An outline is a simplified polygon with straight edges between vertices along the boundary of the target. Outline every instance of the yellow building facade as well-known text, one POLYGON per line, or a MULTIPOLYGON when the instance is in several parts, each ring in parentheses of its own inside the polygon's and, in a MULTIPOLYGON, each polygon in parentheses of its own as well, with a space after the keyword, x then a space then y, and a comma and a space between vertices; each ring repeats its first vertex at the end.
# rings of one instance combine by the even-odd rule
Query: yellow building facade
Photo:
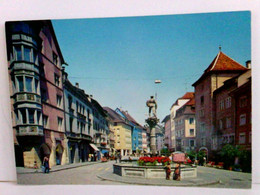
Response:
POLYGON ((129 125, 122 123, 118 123, 114 126, 115 142, 115 149, 121 153, 121 156, 126 156, 132 154, 132 147, 131 135, 132 127, 129 125))

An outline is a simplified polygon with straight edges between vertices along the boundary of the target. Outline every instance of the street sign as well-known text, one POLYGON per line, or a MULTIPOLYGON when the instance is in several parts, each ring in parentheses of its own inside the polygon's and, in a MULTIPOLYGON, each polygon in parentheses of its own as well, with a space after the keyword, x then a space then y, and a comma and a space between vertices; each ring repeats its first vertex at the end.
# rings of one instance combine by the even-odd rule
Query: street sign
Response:
POLYGON ((172 156, 173 162, 179 162, 177 163, 185 162, 185 154, 183 153, 177 153, 173 154, 173 158, 172 156))

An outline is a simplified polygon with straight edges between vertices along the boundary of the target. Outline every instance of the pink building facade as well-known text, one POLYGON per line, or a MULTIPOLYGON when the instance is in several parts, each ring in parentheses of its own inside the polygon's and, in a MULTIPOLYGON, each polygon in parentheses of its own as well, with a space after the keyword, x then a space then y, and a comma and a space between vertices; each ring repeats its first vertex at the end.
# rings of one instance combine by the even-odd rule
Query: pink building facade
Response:
POLYGON ((198 151, 205 151, 208 158, 211 158, 212 152, 216 147, 215 146, 217 142, 217 137, 215 125, 215 117, 216 107, 213 96, 214 91, 224 85, 224 81, 225 81, 238 75, 246 71, 247 69, 220 51, 215 58, 207 68, 202 75, 193 85, 195 89, 195 93, 196 127, 197 134, 196 139, 196 146, 198 151))
POLYGON ((63 92, 61 79, 62 75, 61 71, 61 67, 64 62, 52 25, 50 21, 39 21, 35 22, 11 22, 6 24, 6 28, 8 53, 8 61, 10 78, 11 103, 12 107, 13 125, 15 137, 16 160, 17 166, 34 167, 35 161, 39 168, 44 157, 48 155, 50 166, 67 163, 66 148, 66 140, 64 134, 64 121, 63 98, 63 92))

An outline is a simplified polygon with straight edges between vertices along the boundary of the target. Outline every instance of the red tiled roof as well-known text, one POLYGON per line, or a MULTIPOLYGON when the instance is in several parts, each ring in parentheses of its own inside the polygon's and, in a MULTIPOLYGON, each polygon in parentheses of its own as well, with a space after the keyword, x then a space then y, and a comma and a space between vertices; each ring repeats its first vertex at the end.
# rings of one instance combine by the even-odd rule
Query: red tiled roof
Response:
POLYGON ((193 84, 193 86, 200 80, 210 73, 210 72, 217 71, 240 71, 242 72, 247 70, 247 68, 243 66, 231 58, 227 56, 227 55, 220 51, 218 54, 211 63, 208 67, 204 72, 202 76, 193 84))
POLYGON ((190 106, 195 105, 195 98, 193 96, 193 98, 189 100, 185 105, 184 103, 184 106, 188 105, 192 105, 190 106))
POLYGON ((178 100, 181 99, 191 99, 195 97, 195 93, 193 92, 186 92, 182 97, 178 98, 175 102, 171 107, 171 109, 174 105, 178 105, 178 100))
POLYGON ((194 92, 188 92, 184 94, 185 95, 178 99, 190 99, 194 97, 194 92))
POLYGON ((246 68, 226 55, 222 52, 219 52, 217 56, 215 58, 211 63, 208 68, 204 71, 206 73, 210 71, 219 70, 247 70, 247 68, 246 68))

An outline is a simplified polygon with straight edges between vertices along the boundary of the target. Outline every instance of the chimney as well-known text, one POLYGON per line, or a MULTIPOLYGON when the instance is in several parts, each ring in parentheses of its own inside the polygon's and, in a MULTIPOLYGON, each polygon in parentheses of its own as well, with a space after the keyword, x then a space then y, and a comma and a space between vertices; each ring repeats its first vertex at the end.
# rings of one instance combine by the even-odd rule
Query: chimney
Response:
POLYGON ((246 61, 246 68, 251 69, 251 60, 247 60, 249 61, 246 61))
POLYGON ((79 87, 79 83, 77 82, 76 81, 75 85, 78 89, 79 87))
POLYGON ((90 103, 93 96, 91 95, 88 96, 88 100, 90 103))

